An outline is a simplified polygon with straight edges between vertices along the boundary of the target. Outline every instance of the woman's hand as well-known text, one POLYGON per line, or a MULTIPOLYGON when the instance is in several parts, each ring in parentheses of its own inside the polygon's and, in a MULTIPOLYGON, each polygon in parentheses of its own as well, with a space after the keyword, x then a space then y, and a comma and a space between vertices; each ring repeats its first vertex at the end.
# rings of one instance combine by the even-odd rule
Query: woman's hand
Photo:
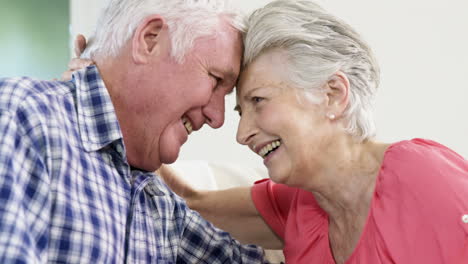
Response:
POLYGON ((164 181, 172 191, 173 191, 178 195, 185 199, 190 207, 190 200, 195 198, 199 192, 196 190, 181 178, 174 169, 167 165, 162 165, 156 172, 164 181))
POLYGON ((207 220, 211 222, 218 227, 230 233, 233 237, 246 244, 256 244, 268 249, 281 249, 283 246, 282 242, 267 225, 257 210, 252 200, 250 193, 250 187, 240 187, 213 191, 197 190, 185 182, 173 169, 166 165, 162 165, 156 173, 161 176, 166 183, 173 191, 186 200, 188 206, 193 210, 197 211, 207 220))
POLYGON ((74 44, 74 50, 76 58, 74 58, 69 62, 68 66, 68 70, 62 74, 61 79, 62 81, 66 81, 71 79, 72 78, 72 74, 74 71, 82 69, 95 63, 91 60, 87 59, 80 59, 81 54, 82 54, 86 47, 86 40, 84 36, 80 34, 76 37, 74 44))

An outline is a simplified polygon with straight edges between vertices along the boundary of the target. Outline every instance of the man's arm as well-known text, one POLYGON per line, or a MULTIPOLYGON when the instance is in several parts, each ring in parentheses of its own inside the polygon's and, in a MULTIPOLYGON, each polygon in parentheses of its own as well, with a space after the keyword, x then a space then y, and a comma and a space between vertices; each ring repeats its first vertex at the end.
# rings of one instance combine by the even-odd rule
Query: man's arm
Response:
POLYGON ((46 256, 45 251, 48 245, 48 216, 50 212, 50 205, 48 187, 47 169, 43 161, 35 150, 32 142, 19 127, 21 122, 9 113, 0 109, 0 263, 46 263, 46 256))
POLYGON ((279 237, 271 230, 257 210, 252 200, 250 192, 251 187, 241 187, 215 191, 202 191, 196 190, 187 184, 169 167, 163 165, 157 172, 164 180, 172 190, 185 199, 189 207, 198 212, 206 219, 211 222, 216 226, 228 232, 234 237, 243 243, 255 244, 267 249, 283 249, 283 244, 279 237))

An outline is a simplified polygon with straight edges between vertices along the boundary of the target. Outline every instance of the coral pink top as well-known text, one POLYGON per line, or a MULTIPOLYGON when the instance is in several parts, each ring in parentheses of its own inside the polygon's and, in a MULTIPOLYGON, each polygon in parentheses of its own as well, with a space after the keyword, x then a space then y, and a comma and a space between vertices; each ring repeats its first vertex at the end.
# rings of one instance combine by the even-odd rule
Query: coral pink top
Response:
MULTIPOLYGON (((416 264, 439 264, 443 263, 458 264, 468 264, 468 161, 448 148, 435 142, 421 139, 414 139, 393 144, 386 151, 377 181, 367 221, 358 243, 353 253, 345 264, 377 264, 381 263, 416 264)), ((287 263, 318 263, 322 264, 335 263, 330 249, 328 233, 328 216, 317 204, 312 194, 304 190, 274 183, 267 178, 256 183, 252 189, 252 198, 258 210, 269 225, 285 241, 284 252, 287 263)))

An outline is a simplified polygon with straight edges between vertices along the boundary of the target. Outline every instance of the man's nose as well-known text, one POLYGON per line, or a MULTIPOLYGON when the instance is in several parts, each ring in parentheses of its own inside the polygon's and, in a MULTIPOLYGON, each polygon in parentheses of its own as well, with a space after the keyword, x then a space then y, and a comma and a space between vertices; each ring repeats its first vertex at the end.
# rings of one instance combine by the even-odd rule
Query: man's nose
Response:
POLYGON ((220 128, 224 123, 225 115, 225 100, 224 96, 215 95, 210 98, 210 99, 209 103, 204 107, 203 108, 203 115, 205 116, 206 122, 209 126, 216 129, 216 128, 220 128))

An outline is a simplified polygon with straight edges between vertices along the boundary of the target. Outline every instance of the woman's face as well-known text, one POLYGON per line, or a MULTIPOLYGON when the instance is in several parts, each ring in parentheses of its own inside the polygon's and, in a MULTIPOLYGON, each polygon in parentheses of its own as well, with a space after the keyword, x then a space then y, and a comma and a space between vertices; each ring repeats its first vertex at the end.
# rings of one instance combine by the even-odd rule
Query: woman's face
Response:
POLYGON ((321 156, 322 151, 326 149, 331 139, 331 129, 330 120, 326 118, 323 103, 313 103, 304 96, 303 92, 291 86, 288 76, 286 57, 281 50, 273 50, 262 55, 249 65, 241 75, 237 88, 237 109, 241 115, 240 121, 237 133, 237 141, 241 144, 248 145, 250 149, 258 154, 263 158, 271 179, 276 182, 296 186, 302 185, 306 179, 304 175, 306 171, 319 169, 322 163, 321 156))

